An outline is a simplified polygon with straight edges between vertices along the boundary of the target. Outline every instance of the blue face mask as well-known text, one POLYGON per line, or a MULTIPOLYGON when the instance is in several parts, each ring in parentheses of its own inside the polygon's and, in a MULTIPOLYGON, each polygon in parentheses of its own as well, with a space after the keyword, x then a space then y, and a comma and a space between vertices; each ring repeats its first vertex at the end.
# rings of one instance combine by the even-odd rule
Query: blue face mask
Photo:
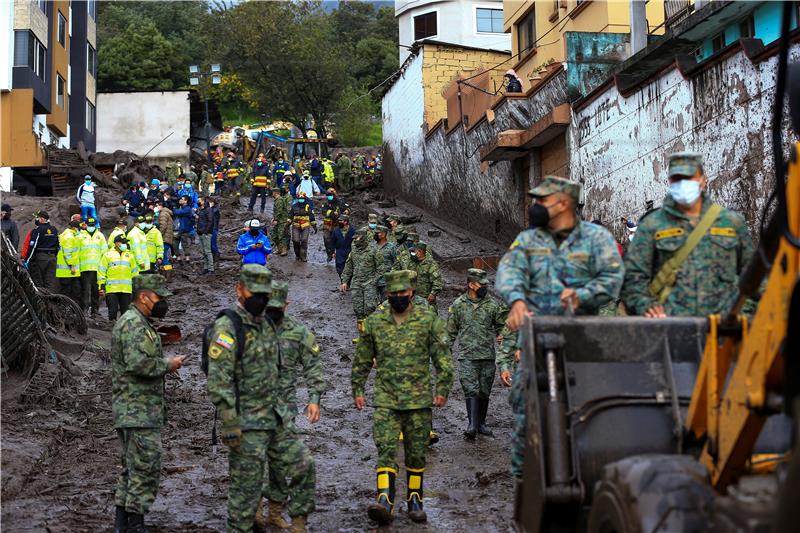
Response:
POLYGON ((120 251, 126 251, 128 249, 128 245, 126 244, 120 244, 119 247, 120 251))
POLYGON ((87 185, 91 185, 92 183, 92 181, 90 180, 85 180, 85 184, 87 185))
POLYGON ((96 229, 96 226, 87 226, 87 231, 90 233, 94 233, 96 229))
POLYGON ((376 229, 377 225, 378 224, 372 223, 370 223, 369 226, 369 228, 373 230, 376 229))
POLYGON ((327 200, 331 201, 335 198, 331 195, 328 195, 327 198, 327 200))
POLYGON ((190 189, 192 188, 192 184, 191 183, 187 183, 186 185, 185 183, 185 188, 190 189))
POLYGON ((143 230, 147 229, 147 224, 145 223, 140 223, 139 222, 138 227, 143 230))
POLYGON ((700 184, 696 181, 689 179, 683 179, 671 184, 669 189, 670 195, 677 204, 684 207, 688 207, 694 204, 701 195, 700 184))

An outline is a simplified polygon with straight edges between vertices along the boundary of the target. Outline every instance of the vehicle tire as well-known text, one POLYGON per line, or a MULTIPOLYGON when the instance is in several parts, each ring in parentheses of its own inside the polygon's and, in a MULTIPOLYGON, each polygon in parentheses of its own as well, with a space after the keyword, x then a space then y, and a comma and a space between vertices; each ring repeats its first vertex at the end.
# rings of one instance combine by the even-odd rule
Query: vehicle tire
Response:
POLYGON ((714 494, 709 484, 707 469, 692 457, 676 455, 641 455, 627 458, 604 466, 603 478, 595 485, 593 500, 588 522, 588 533, 676 533, 707 532, 708 521, 713 501, 714 494))

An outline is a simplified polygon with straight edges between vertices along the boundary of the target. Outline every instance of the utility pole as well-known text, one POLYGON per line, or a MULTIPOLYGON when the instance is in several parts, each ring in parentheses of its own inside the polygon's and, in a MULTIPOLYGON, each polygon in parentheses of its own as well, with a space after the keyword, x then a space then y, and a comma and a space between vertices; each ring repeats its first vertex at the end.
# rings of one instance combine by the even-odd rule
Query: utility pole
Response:
POLYGON ((209 107, 207 91, 207 83, 200 83, 210 78, 212 86, 221 84, 221 66, 217 63, 211 63, 209 71, 201 70, 198 65, 190 65, 189 69, 190 75, 190 85, 199 87, 201 96, 204 101, 204 106, 205 118, 204 129, 206 144, 207 161, 211 161, 210 146, 210 128, 209 107))

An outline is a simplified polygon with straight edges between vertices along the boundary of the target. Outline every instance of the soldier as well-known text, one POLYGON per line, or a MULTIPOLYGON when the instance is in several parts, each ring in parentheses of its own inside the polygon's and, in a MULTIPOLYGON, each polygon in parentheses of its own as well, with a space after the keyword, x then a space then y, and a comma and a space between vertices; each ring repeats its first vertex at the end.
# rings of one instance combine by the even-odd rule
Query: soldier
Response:
POLYGON ((277 439, 267 448, 269 487, 262 492, 269 502, 266 524, 283 529, 291 527, 282 517, 282 508, 289 499, 289 515, 293 517, 307 514, 313 510, 314 500, 314 476, 310 486, 295 487, 290 492, 286 482, 287 477, 292 477, 291 462, 287 463, 286 458, 291 458, 291 453, 300 454, 300 462, 307 465, 312 475, 315 469, 313 459, 306 445, 297 435, 294 419, 297 412, 296 401, 296 369, 300 364, 303 369, 303 376, 308 392, 308 404, 305 409, 307 420, 313 424, 320 420, 320 399, 326 388, 320 356, 320 349, 312 332, 296 318, 286 314, 288 303, 287 298, 289 286, 284 282, 272 281, 272 290, 265 314, 275 325, 281 348, 280 371, 279 375, 280 395, 285 401, 278 410, 282 422, 277 432, 289 432, 295 439, 277 439), (294 450, 287 450, 280 447, 292 443, 294 450))
POLYGON ((423 481, 425 458, 432 418, 431 406, 444 407, 450 390, 453 374, 452 362, 444 322, 431 311, 415 307, 411 301, 413 292, 410 271, 397 271, 387 274, 387 292, 391 308, 371 314, 365 321, 363 335, 358 342, 351 375, 352 392, 356 409, 361 410, 367 405, 364 395, 365 384, 375 361, 377 366, 374 390, 373 438, 378 451, 377 472, 377 500, 368 507, 368 517, 384 525, 392 520, 395 497, 395 480, 398 470, 396 459, 399 432, 404 432, 403 440, 407 478, 407 502, 409 518, 416 522, 424 522, 427 518, 423 505, 423 481), (430 369, 431 362, 436 370, 436 387, 432 393, 430 369))
POLYGON ((336 167, 335 175, 338 181, 337 186, 338 184, 339 189, 346 193, 352 192, 353 188, 352 167, 352 163, 350 159, 346 154, 342 153, 335 159, 336 167))
POLYGON ((290 213, 292 228, 292 241, 296 259, 307 263, 308 255, 308 243, 311 229, 316 234, 318 230, 313 210, 305 193, 299 191, 297 200, 291 206, 290 213))
POLYGON ((313 491, 315 477, 313 463, 304 461, 302 444, 293 433, 284 430, 291 419, 285 418, 287 411, 280 387, 280 351, 278 338, 272 323, 263 317, 271 292, 271 274, 264 265, 248 264, 242 267, 236 288, 237 304, 233 311, 221 316, 213 323, 208 335, 208 392, 222 419, 222 440, 229 448, 229 483, 227 531, 251 533, 261 498, 268 448, 273 447, 282 451, 285 470, 293 475, 288 487, 289 494, 299 496, 289 504, 294 531, 305 531, 306 514, 313 510, 313 491))
POLYGON ((407 238, 405 231, 399 231, 395 233, 396 244, 395 261, 391 270, 413 270, 413 262, 407 238))
MULTIPOLYGON (((511 307, 506 324, 512 332, 518 331, 527 315, 597 314, 600 307, 617 297, 624 277, 624 268, 613 237, 606 229, 579 219, 576 211, 581 191, 580 184, 556 176, 546 176, 540 185, 528 192, 536 200, 529 210, 531 228, 520 233, 501 260, 496 280, 496 289, 511 307)), ((524 381, 519 366, 512 380, 512 389, 508 399, 514 414, 515 430, 512 436, 512 473, 520 484, 525 437, 525 405, 522 385, 524 381)))
POLYGON ((375 247, 375 243, 374 236, 378 223, 378 216, 374 213, 370 213, 368 216, 368 223, 360 229, 366 230, 367 236, 367 241, 371 247, 375 247))
POLYGON ((56 277, 59 282, 59 292, 79 304, 81 300, 80 257, 80 248, 81 244, 80 231, 80 218, 71 220, 67 228, 58 236, 59 244, 59 248, 56 260, 56 277))
MULTIPOLYGON (((753 251, 753 245, 742 215, 713 203, 707 195, 707 179, 703 172, 701 155, 689 151, 670 154, 668 176, 670 188, 661 208, 653 210, 643 216, 625 257, 626 275, 622 295, 628 313, 655 318, 670 316, 703 316, 725 312, 737 295, 737 281, 742 270, 749 261, 753 251)), ((754 303, 749 301, 744 310, 753 310, 754 303)))
POLYGON ((364 319, 375 310, 378 303, 377 280, 384 272, 385 265, 382 255, 375 249, 369 247, 367 243, 367 234, 363 227, 358 231, 353 239, 353 247, 347 259, 342 275, 340 288, 341 292, 352 291, 351 299, 357 320, 358 332, 362 332, 364 319))
MULTIPOLYGON (((426 299, 420 296, 414 291, 412 290, 412 304, 420 308, 427 309, 432 309, 430 305, 426 299)), ((376 311, 382 311, 386 310, 390 308, 390 304, 388 299, 386 299, 377 306, 376 311)), ((416 281, 416 272, 412 271, 408 271, 410 272, 412 288, 416 281)))
MULTIPOLYGON (((375 230, 375 239, 378 253, 383 257, 384 263, 384 272, 390 272, 396 260, 396 246, 388 241, 387 237, 388 233, 388 228, 382 225, 378 225, 375 230)), ((377 287, 380 299, 383 300, 385 296, 385 281, 384 276, 378 277, 377 287)))
POLYGON ((281 189, 274 186, 271 190, 273 201, 273 208, 271 225, 272 227, 271 241, 276 247, 278 255, 285 256, 288 254, 288 247, 287 228, 290 223, 289 211, 290 207, 290 196, 287 194, 281 196, 281 189))
POLYGON ((428 247, 427 243, 421 241, 415 244, 415 253, 412 257, 412 268, 417 274, 417 278, 416 287, 417 293, 426 298, 433 308, 434 312, 438 312, 436 300, 438 293, 442 291, 443 287, 443 281, 439 265, 428 252, 428 247))
POLYGON ((364 185, 364 157, 362 153, 357 153, 353 161, 354 173, 354 181, 355 187, 360 187, 364 185))
POLYGON ((182 367, 185 356, 163 357, 160 337, 151 324, 151 318, 164 318, 168 309, 166 298, 173 294, 166 288, 166 279, 160 275, 138 275, 134 280, 133 304, 116 323, 112 332, 111 358, 112 368, 112 409, 115 427, 121 446, 122 471, 119 476, 115 493, 115 532, 145 533, 144 517, 157 495, 161 464, 161 428, 165 420, 165 375, 182 367))
POLYGON ((80 275, 82 292, 81 297, 81 307, 86 314, 91 310, 92 315, 99 315, 99 298, 97 278, 97 272, 100 267, 101 258, 107 252, 108 248, 105 238, 98 229, 94 218, 87 218, 87 228, 80 233, 81 244, 79 253, 80 261, 80 275))
POLYGON ((489 281, 485 270, 470 268, 467 277, 467 291, 456 299, 450 308, 447 329, 452 344, 458 339, 460 360, 460 379, 466 402, 468 418, 468 427, 464 434, 468 439, 474 440, 477 432, 483 435, 493 435, 485 423, 495 371, 495 343, 504 326, 507 314, 507 308, 487 295, 489 281))
POLYGON ((400 222, 401 219, 399 215, 393 215, 388 216, 389 232, 387 237, 390 242, 397 244, 397 236, 401 233, 405 233, 405 228, 400 222))

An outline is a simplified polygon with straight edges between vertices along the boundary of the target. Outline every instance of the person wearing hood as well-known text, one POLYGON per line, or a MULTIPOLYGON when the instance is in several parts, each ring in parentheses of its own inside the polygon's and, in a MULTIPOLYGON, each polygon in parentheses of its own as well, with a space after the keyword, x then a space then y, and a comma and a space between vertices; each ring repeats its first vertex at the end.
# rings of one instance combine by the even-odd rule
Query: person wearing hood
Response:
POLYGON ((310 173, 307 169, 302 172, 302 177, 298 185, 296 190, 298 197, 300 193, 304 193, 309 203, 313 209, 313 199, 315 195, 319 195, 321 191, 319 187, 315 181, 311 179, 310 173))
POLYGON ((178 192, 178 198, 185 196, 189 197, 190 202, 190 206, 195 209, 198 207, 198 199, 199 195, 197 191, 195 190, 191 180, 185 179, 181 188, 178 192))
POLYGON ((95 205, 95 188, 91 176, 88 174, 84 176, 84 182, 79 187, 77 191, 76 198, 80 205, 81 213, 81 221, 86 222, 89 217, 97 219, 97 225, 99 228, 99 220, 97 216, 97 211, 95 205))
POLYGON ((100 232, 95 219, 91 217, 86 222, 86 228, 79 233, 81 241, 79 252, 80 262, 80 276, 82 293, 80 303, 84 313, 91 311, 92 316, 99 314, 99 300, 97 274, 102 256, 107 252, 108 246, 104 235, 100 232))
POLYGON ((506 85, 506 93, 523 93, 521 80, 513 69, 508 69, 504 76, 504 81, 506 85))
POLYGON ((246 226, 247 231, 239 237, 237 244, 237 251, 242 257, 242 265, 250 264, 267 265, 267 257, 271 252, 271 244, 269 238, 261 230, 261 225, 259 219, 251 219, 246 226))

